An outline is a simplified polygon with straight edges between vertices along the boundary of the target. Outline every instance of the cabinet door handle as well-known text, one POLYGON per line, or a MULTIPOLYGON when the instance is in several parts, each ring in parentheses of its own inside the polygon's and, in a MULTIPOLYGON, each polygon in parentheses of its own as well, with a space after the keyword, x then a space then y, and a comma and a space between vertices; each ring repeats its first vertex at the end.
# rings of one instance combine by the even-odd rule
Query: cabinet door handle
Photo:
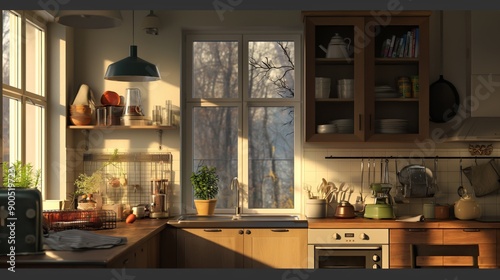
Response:
POLYGON ((289 230, 287 229, 271 229, 272 232, 289 232, 289 230))
POLYGON ((246 230, 246 234, 251 234, 251 231, 250 230, 246 230))
POLYGON ((238 232, 240 235, 245 233, 244 232, 243 230, 239 230, 239 232, 238 232))
POLYGON ((358 125, 358 130, 361 131, 362 129, 362 114, 359 114, 358 118, 359 116, 358 125))
POLYGON ((372 116, 373 115, 369 114, 369 130, 371 133, 372 129, 372 116))
POLYGON ((409 232, 425 232, 428 230, 424 228, 411 228, 406 230, 409 232))
POLYGON ((205 232, 222 232, 222 229, 204 229, 205 232))
POLYGON ((465 232, 480 232, 480 229, 476 228, 467 228, 462 230, 465 232))

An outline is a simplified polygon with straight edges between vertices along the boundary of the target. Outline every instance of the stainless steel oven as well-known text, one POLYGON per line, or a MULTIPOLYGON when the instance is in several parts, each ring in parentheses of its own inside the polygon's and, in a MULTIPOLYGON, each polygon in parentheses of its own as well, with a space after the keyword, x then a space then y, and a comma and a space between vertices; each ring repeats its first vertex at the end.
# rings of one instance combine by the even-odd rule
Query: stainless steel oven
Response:
POLYGON ((388 229, 308 229, 308 268, 332 268, 355 269, 368 269, 389 268, 389 233, 388 229))

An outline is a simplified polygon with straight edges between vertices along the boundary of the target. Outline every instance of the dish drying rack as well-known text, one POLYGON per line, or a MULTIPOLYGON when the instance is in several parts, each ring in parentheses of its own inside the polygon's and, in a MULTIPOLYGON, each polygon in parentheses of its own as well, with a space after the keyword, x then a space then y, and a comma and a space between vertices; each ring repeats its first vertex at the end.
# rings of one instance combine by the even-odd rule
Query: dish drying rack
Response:
MULTIPOLYGON (((171 152, 152 153, 137 152, 133 153, 85 153, 83 156, 83 173, 90 174, 100 169, 105 175, 104 181, 100 187, 100 192, 103 197, 103 204, 123 204, 132 206, 141 205, 149 206, 152 202, 151 193, 151 181, 160 179, 167 181, 167 189, 170 193, 173 180, 172 162, 173 158, 171 152)), ((171 195, 167 193, 168 203, 171 195)))

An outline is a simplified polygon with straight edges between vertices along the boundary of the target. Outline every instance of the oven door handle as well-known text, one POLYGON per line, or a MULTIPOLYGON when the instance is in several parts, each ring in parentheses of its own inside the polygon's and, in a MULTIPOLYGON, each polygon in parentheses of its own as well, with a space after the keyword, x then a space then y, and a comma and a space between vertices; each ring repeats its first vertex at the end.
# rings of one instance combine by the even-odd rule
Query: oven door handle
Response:
POLYGON ((350 247, 342 246, 316 246, 315 249, 322 250, 379 250, 382 248, 379 246, 348 246, 350 247))

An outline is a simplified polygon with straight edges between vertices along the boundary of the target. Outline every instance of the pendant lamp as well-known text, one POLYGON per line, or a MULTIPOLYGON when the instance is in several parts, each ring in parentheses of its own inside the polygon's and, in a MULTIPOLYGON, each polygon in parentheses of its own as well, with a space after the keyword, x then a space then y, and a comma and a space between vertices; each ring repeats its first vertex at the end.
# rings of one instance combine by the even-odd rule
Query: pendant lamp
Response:
POLYGON ((133 41, 129 51, 129 56, 123 59, 109 65, 105 74, 104 79, 108 80, 121 81, 128 81, 132 82, 137 81, 145 82, 150 81, 155 81, 160 79, 160 75, 157 67, 153 64, 146 61, 142 59, 137 56, 137 47, 134 43, 134 11, 132 11, 132 37, 133 41))
POLYGON ((120 25, 122 21, 122 17, 120 11, 116 10, 59 10, 55 16, 55 22, 67 26, 77 28, 100 29, 116 27, 120 25))

